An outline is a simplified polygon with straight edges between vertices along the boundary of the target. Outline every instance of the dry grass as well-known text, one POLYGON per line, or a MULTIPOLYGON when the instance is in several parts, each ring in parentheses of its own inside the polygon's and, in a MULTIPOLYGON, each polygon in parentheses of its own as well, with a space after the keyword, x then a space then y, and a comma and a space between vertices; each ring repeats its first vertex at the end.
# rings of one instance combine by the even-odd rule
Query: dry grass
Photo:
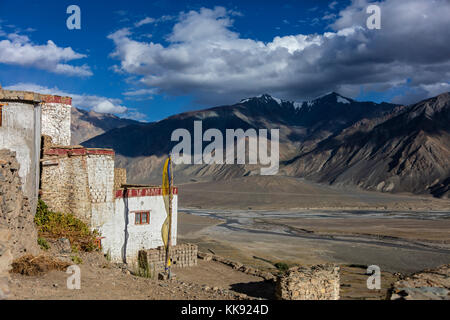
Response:
POLYGON ((92 232, 86 223, 85 223, 71 214, 66 214, 59 212, 55 212, 51 211, 42 199, 39 199, 37 208, 34 220, 38 230, 39 237, 45 239, 51 239, 68 238, 72 246, 72 249, 76 251, 82 251, 89 252, 99 249, 96 240, 98 234, 96 231, 92 232))
POLYGON ((16 273, 31 276, 43 274, 53 270, 58 270, 63 271, 72 264, 64 262, 45 255, 34 256, 30 254, 17 259, 13 261, 11 273, 16 273))

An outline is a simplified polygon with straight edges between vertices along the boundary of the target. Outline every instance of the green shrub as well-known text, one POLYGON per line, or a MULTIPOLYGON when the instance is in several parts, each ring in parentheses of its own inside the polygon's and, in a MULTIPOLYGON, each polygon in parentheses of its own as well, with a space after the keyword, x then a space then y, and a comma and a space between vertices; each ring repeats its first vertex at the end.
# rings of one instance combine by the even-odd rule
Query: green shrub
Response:
POLYGON ((154 267, 153 269, 153 273, 148 263, 146 251, 139 251, 138 256, 138 261, 137 265, 133 263, 133 271, 132 273, 136 276, 147 278, 153 278, 156 272, 154 267))
POLYGON ((68 238, 70 241, 72 246, 72 250, 76 252, 79 250, 89 252, 98 249, 95 239, 99 235, 97 231, 92 232, 86 224, 71 214, 67 214, 51 211, 42 199, 39 199, 36 213, 34 221, 38 229, 39 236, 44 238, 53 239, 57 239, 63 237, 68 238))
POLYGON ((284 272, 288 271, 289 267, 286 263, 280 262, 276 263, 274 265, 279 271, 284 272))
POLYGON ((43 251, 44 250, 48 250, 50 247, 50 246, 45 238, 38 237, 37 242, 43 251))
POLYGON ((73 262, 78 265, 78 264, 82 264, 83 262, 83 261, 79 256, 75 255, 71 257, 72 262, 73 262))
POLYGON ((109 262, 111 262, 112 258, 111 257, 111 251, 112 250, 108 249, 106 254, 105 255, 106 260, 109 262))

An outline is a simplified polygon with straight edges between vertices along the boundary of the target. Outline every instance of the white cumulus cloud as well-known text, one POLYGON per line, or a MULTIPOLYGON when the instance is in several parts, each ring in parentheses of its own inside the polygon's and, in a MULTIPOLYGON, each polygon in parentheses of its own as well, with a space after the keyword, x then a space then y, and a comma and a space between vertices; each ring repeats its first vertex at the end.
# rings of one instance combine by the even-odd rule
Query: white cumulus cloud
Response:
POLYGON ((154 23, 156 20, 155 19, 150 17, 147 17, 135 23, 135 27, 139 27, 144 25, 154 23))
POLYGON ((36 45, 30 40, 28 36, 15 33, 7 33, 2 31, 0 26, 0 37, 6 37, 7 39, 0 40, 0 63, 14 65, 18 65, 26 67, 32 67, 48 71, 53 73, 74 76, 79 76, 84 77, 91 76, 92 72, 86 64, 79 66, 68 64, 69 61, 82 59, 88 56, 76 52, 70 47, 65 48, 57 46, 53 41, 48 40, 46 44, 36 45))
POLYGON ((94 95, 78 94, 65 91, 53 86, 53 88, 39 85, 34 83, 18 83, 13 85, 5 86, 4 89, 9 90, 29 91, 38 93, 72 97, 72 105, 75 107, 95 111, 101 113, 111 113, 119 115, 120 117, 138 120, 145 120, 147 116, 132 108, 128 108, 122 105, 122 99, 110 98, 94 95))
POLYGON ((197 11, 182 12, 166 38, 167 44, 152 42, 138 41, 130 29, 121 29, 107 36, 114 42, 115 48, 111 56, 119 61, 115 70, 138 78, 142 84, 161 93, 176 95, 190 94, 203 104, 232 103, 244 97, 266 92, 292 100, 299 100, 313 97, 328 91, 337 91, 354 97, 363 86, 364 90, 384 90, 407 83, 412 88, 422 88, 424 99, 438 83, 448 83, 450 75, 450 2, 446 0, 406 0, 402 1, 386 0, 379 3, 382 14, 382 30, 370 30, 366 28, 366 8, 371 2, 363 0, 354 0, 350 5, 337 13, 335 21, 330 26, 332 31, 321 34, 298 34, 275 37, 270 43, 242 37, 233 28, 235 15, 224 7, 204 8, 197 11))

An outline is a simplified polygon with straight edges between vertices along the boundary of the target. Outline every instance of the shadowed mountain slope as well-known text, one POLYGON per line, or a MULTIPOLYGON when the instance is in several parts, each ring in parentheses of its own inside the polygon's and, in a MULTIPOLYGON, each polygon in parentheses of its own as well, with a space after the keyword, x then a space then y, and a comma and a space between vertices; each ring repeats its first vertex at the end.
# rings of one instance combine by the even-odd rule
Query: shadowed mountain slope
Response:
POLYGON ((396 115, 378 119, 360 121, 341 132, 322 141, 312 150, 302 153, 290 160, 285 162, 284 172, 289 175, 305 177, 315 181, 336 184, 345 184, 356 185, 365 189, 396 192, 431 193, 437 196, 448 197, 450 170, 450 93, 445 93, 438 96, 407 107, 398 111, 396 115))
MULTIPOLYGON (((116 149, 116 164, 127 168, 130 181, 139 182, 159 182, 162 162, 165 157, 177 142, 171 142, 171 136, 173 131, 180 128, 187 129, 191 134, 192 145, 194 138, 194 121, 202 121, 203 132, 211 128, 219 129, 225 138, 225 129, 280 129, 280 160, 291 160, 302 152, 310 150, 320 141, 338 133, 362 119, 375 119, 391 114, 397 106, 386 103, 378 104, 370 102, 359 102, 342 96, 334 92, 310 101, 299 103, 281 100, 266 94, 253 98, 245 99, 234 105, 217 107, 205 110, 182 113, 154 123, 132 125, 122 128, 116 128, 83 143, 86 147, 104 147, 116 149)), ((176 165, 177 181, 206 180, 218 180, 256 174, 259 172, 259 165, 176 165)), ((203 142, 204 147, 210 142, 203 142)))

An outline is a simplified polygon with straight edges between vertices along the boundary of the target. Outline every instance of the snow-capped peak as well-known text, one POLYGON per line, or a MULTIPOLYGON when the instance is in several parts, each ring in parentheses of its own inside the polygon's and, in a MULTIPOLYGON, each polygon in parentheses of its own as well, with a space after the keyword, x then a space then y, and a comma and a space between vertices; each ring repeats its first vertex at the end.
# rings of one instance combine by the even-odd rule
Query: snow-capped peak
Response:
POLYGON ((258 99, 266 101, 264 102, 274 101, 280 105, 284 102, 284 100, 274 97, 268 94, 262 94, 253 98, 249 98, 243 99, 239 102, 241 103, 245 103, 252 100, 253 99, 258 99))
POLYGON ((337 97, 337 101, 338 103, 349 104, 351 103, 348 99, 343 97, 339 95, 335 96, 337 97))
POLYGON ((280 105, 281 105, 283 101, 281 99, 274 97, 270 96, 272 95, 267 94, 263 94, 256 97, 262 99, 263 99, 267 101, 273 100, 279 104, 280 105))
POLYGON ((262 94, 253 98, 242 99, 239 103, 245 103, 254 99, 258 99, 267 102, 271 101, 275 101, 280 107, 283 103, 287 103, 293 105, 295 109, 301 109, 306 106, 306 107, 310 108, 320 101, 324 99, 330 99, 330 100, 334 98, 336 103, 345 104, 350 104, 352 100, 342 96, 337 93, 333 92, 329 92, 311 100, 302 101, 300 102, 284 100, 274 97, 268 94, 262 94))

